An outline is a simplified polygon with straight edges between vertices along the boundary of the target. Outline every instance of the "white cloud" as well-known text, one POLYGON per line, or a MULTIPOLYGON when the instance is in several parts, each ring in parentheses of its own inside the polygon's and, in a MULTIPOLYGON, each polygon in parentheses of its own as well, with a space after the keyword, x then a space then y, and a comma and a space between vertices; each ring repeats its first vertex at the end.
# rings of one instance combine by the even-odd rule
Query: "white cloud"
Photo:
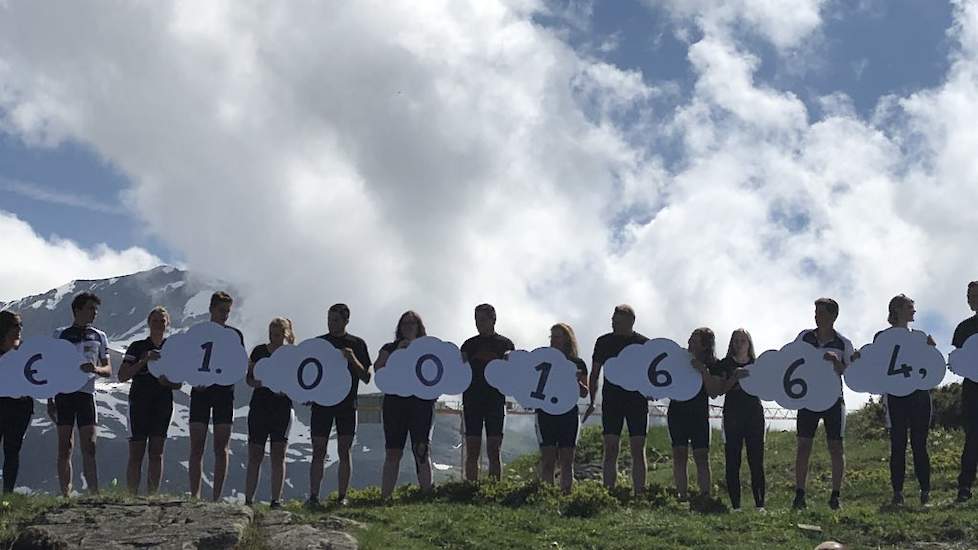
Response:
POLYGON ((911 331, 898 327, 893 327, 880 333, 873 342, 862 347, 859 351, 860 355, 846 371, 844 377, 846 385, 855 391, 869 393, 905 396, 917 390, 930 389, 941 383, 947 370, 945 358, 938 349, 928 344, 926 333, 916 330, 911 331))
POLYGON ((577 366, 565 357, 561 351, 550 347, 541 347, 530 352, 522 350, 513 351, 504 359, 493 360, 486 366, 485 375, 487 382, 505 395, 513 397, 522 406, 531 409, 540 409, 549 414, 565 414, 577 404, 579 397, 579 385, 577 379, 577 366))
POLYGON ((71 280, 106 278, 151 268, 163 262, 142 248, 134 247, 119 252, 103 244, 86 250, 70 240, 54 237, 47 239, 37 234, 28 223, 10 213, 0 210, 0 257, 8 259, 0 264, 0 300, 8 301, 43 292, 62 285, 71 280))
POLYGON ((277 349, 271 356, 259 360, 255 368, 254 376, 265 386, 275 391, 284 393, 297 403, 313 402, 325 406, 332 406, 340 402, 350 393, 351 377, 346 358, 334 346, 322 338, 315 337, 306 340, 297 345, 285 345, 277 349))
POLYGON ((584 348, 604 331, 613 305, 630 301, 638 311, 638 329, 649 335, 681 340, 696 326, 712 326, 723 350, 729 330, 746 325, 762 348, 781 344, 812 323, 812 299, 829 294, 841 302, 840 329, 865 342, 885 321, 887 299, 901 291, 916 298, 919 310, 950 321, 978 264, 962 251, 978 224, 978 139, 969 122, 978 118, 978 9, 974 2, 957 2, 954 63, 941 86, 881 102, 874 119, 859 118, 840 93, 823 102, 826 114, 818 119, 792 94, 757 81, 758 54, 734 32, 743 24, 785 52, 801 49, 819 28, 824 1, 664 2, 682 25, 697 26, 689 56, 696 81, 690 98, 650 84, 658 75, 623 71, 575 52, 531 17, 547 7, 529 2, 358 2, 326 7, 238 2, 208 5, 131 4, 104 11, 63 5, 56 17, 33 3, 11 3, 0 9, 0 109, 4 129, 39 144, 71 139, 83 142, 132 179, 131 200, 154 233, 198 270, 219 275, 249 296, 242 310, 254 335, 274 316, 289 312, 301 335, 319 334, 327 305, 343 300, 354 309, 351 327, 376 348, 404 309, 418 308, 432 334, 458 341, 471 333, 471 306, 489 300, 499 310, 499 329, 521 345, 545 342, 547 327, 558 319, 572 323, 584 348), (655 112, 651 98, 674 97, 675 106, 655 112))
POLYGON ((85 361, 75 345, 64 340, 47 337, 34 337, 26 339, 18 349, 0 356, 0 395, 7 397, 28 396, 39 399, 52 398, 59 393, 68 393, 80 390, 90 381, 91 375, 82 372, 79 367, 85 361))
POLYGON ((170 336, 161 350, 161 358, 149 363, 149 369, 154 376, 164 376, 172 382, 182 382, 194 386, 231 385, 244 379, 247 371, 248 363, 248 356, 238 334, 234 330, 210 321, 205 321, 195 325, 186 331, 170 336))
POLYGON ((376 372, 375 381, 379 389, 384 393, 403 396, 415 396, 425 399, 435 399, 443 395, 458 395, 465 391, 471 382, 472 373, 470 367, 462 362, 461 353, 456 345, 431 336, 414 339, 406 348, 400 348, 391 353, 384 367, 376 372))

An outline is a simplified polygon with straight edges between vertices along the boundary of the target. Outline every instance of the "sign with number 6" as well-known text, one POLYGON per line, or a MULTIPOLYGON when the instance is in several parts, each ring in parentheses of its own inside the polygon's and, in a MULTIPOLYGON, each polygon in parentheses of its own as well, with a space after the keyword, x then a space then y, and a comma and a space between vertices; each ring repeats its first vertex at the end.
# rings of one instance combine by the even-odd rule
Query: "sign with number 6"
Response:
POLYGON ((209 321, 194 325, 188 331, 174 335, 168 338, 161 351, 160 360, 149 362, 149 370, 153 375, 158 377, 162 375, 172 382, 184 382, 195 386, 224 385, 232 385, 244 378, 247 372, 248 356, 242 344, 238 333, 233 329, 209 321))
POLYGON ((777 350, 769 350, 760 355, 748 369, 749 375, 739 382, 743 390, 764 400, 777 402, 781 407, 796 410, 804 408, 814 411, 822 411, 831 407, 841 395, 841 380, 834 370, 831 362, 824 359, 825 353, 830 350, 817 348, 801 340, 797 340, 777 350))
POLYGON ((649 399, 664 399, 687 400, 696 396, 702 387, 702 375, 691 366, 692 356, 687 350, 672 340, 657 337, 642 344, 632 344, 623 349, 616 357, 608 360, 603 367, 607 380, 627 390, 640 392, 649 399))
POLYGON ((541 347, 530 352, 522 350, 512 351, 506 359, 495 359, 486 366, 485 375, 487 382, 504 394, 512 397, 522 406, 529 409, 539 409, 549 414, 557 415, 566 413, 576 405, 579 397, 579 390, 577 378, 577 366, 560 351, 551 347, 541 347))

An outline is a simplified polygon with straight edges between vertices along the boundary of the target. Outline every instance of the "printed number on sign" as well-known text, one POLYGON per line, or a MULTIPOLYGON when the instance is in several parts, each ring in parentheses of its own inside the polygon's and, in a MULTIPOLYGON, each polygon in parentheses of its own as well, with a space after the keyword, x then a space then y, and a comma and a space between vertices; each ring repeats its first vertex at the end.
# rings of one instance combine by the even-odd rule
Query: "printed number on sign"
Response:
POLYGON ((657 366, 665 359, 668 357, 668 353, 661 353, 652 360, 648 369, 648 377, 653 386, 658 387, 665 387, 671 385, 673 380, 671 373, 667 371, 662 371, 656 370, 657 366))
POLYGON ((46 380, 39 380, 34 377, 38 372, 33 366, 35 362, 42 360, 42 354, 35 354, 26 362, 24 369, 24 376, 32 385, 44 385, 49 382, 46 380))
POLYGON ((801 378, 791 378, 795 371, 805 363, 805 359, 798 359, 789 366, 786 370, 783 379, 783 386, 786 393, 791 399, 799 399, 804 398, 808 391, 808 386, 806 381, 801 378))
POLYGON ((418 359, 416 363, 415 372, 418 379, 421 383, 428 387, 436 386, 441 380, 444 374, 444 366, 440 358, 433 354, 425 354, 418 359), (437 371, 435 376, 431 379, 426 378, 423 371, 424 363, 430 361, 435 365, 437 371))
POLYGON ((298 383, 301 388, 305 390, 310 390, 316 388, 322 381, 324 374, 324 369, 322 364, 319 360, 310 357, 302 361, 299 366, 297 372, 298 383), (316 370, 316 375, 311 384, 305 384, 304 372, 307 366, 315 364, 316 370))

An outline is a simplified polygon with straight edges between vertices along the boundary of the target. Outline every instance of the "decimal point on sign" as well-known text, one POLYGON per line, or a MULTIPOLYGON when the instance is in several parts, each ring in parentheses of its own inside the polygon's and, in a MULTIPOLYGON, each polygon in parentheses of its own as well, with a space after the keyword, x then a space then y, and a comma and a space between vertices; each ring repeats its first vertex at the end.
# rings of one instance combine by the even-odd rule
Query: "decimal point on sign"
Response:
POLYGON ((550 400, 551 403, 556 404, 558 403, 558 398, 556 397, 552 397, 550 400))

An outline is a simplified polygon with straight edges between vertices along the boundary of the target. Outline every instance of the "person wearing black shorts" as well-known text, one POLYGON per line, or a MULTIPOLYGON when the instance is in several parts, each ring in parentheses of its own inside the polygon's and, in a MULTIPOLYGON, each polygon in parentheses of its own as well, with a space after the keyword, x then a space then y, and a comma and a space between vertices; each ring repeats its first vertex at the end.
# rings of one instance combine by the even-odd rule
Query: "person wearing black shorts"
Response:
POLYGON ((485 380, 485 367, 493 360, 503 358, 516 348, 511 340, 495 332, 496 312, 491 304, 481 304, 475 308, 475 322, 478 334, 465 341, 461 348, 463 360, 471 366, 472 382, 463 394, 463 417, 465 428, 465 478, 470 481, 478 480, 483 426, 486 434, 486 447, 490 477, 497 480, 501 477, 501 449, 505 412, 505 396, 485 380))
MULTIPOLYGON (((405 397, 391 394, 384 394, 382 411, 386 453, 383 469, 381 494, 384 500, 389 499, 396 484, 401 460, 408 436, 410 434, 418 481, 422 491, 428 493, 432 488, 432 468, 430 454, 430 440, 433 421, 435 400, 427 400, 414 396, 405 397)), ((414 311, 407 311, 400 317, 395 334, 395 340, 383 346, 379 353, 375 368, 378 372, 385 367, 388 359, 395 350, 406 348, 414 339, 427 335, 422 319, 414 311)))
MULTIPOLYGON (((48 415, 57 426, 58 434, 58 473, 62 496, 69 496, 72 488, 72 472, 71 457, 73 445, 73 429, 77 425, 82 458, 84 479, 90 494, 98 494, 98 485, 96 455, 96 425, 97 419, 94 395, 95 389, 95 376, 110 377, 112 373, 105 334, 92 326, 101 303, 99 297, 88 291, 75 296, 71 305, 74 319, 72 326, 56 331, 55 337, 69 341, 75 345, 86 362, 80 365, 81 371, 93 375, 82 389, 76 392, 55 395, 54 400, 48 400, 48 415)), ((75 368, 72 364, 66 368, 75 368)))
POLYGON ((346 495, 352 473, 351 451, 357 426, 357 399, 360 382, 369 383, 371 377, 369 369, 372 364, 366 344, 363 339, 348 333, 346 329, 350 319, 350 308, 345 304, 340 303, 330 306, 327 315, 328 333, 319 337, 329 342, 345 356, 351 376, 351 386, 350 391, 343 401, 333 406, 323 406, 313 403, 311 409, 311 431, 313 447, 313 454, 310 466, 310 492, 307 507, 318 507, 320 489, 324 472, 324 464, 330 433, 335 422, 337 435, 338 473, 338 494, 337 501, 341 504, 346 504, 346 495))
MULTIPOLYGON (((221 496, 228 466, 228 448, 232 429, 234 406, 234 385, 225 386, 214 384, 209 386, 194 387, 191 392, 189 417, 190 451, 188 470, 190 494, 192 498, 200 498, 203 455, 207 437, 208 426, 213 415, 214 439, 213 447, 215 458, 214 463, 212 500, 216 502, 221 496)), ((210 321, 234 331, 244 348, 243 336, 239 330, 226 324, 231 312, 233 298, 225 292, 217 291, 211 297, 209 309, 210 321)))
MULTIPOLYGON (((574 464, 579 423, 579 407, 575 404, 573 408, 567 412, 559 415, 551 415, 539 409, 536 410, 536 426, 541 455, 540 477, 542 482, 552 485, 554 481, 556 463, 560 463, 560 489, 565 494, 570 494, 574 476, 574 464)), ((564 323, 559 323, 551 327, 550 346, 559 350, 576 365, 580 397, 587 397, 587 368, 585 362, 579 358, 577 341, 572 328, 564 323)))
MULTIPOLYGON (((929 390, 917 390, 905 396, 884 395, 883 398, 890 438, 890 470, 891 486, 893 490, 892 503, 896 507, 904 503, 903 491, 906 465, 906 452, 908 433, 913 454, 914 470, 920 489, 920 503, 925 506, 929 501, 930 485, 930 463, 927 442, 932 413, 931 395, 929 390)), ((914 301, 901 293, 891 299, 888 306, 888 323, 893 327, 899 327, 910 330, 908 324, 914 320, 915 312, 914 301)), ((937 346, 932 337, 918 330, 912 330, 919 336, 926 339, 929 345, 937 346)), ((852 356, 853 360, 857 359, 860 355, 857 350, 852 356)), ((874 337, 874 341, 883 332, 879 331, 874 337)))
MULTIPOLYGON (((2 440, 4 457, 3 468, 3 493, 9 493, 14 491, 19 468, 19 453, 33 414, 33 399, 29 397, 0 397, 0 440, 2 440)), ((19 347, 21 339, 22 325, 20 317, 15 313, 5 310, 0 312, 0 356, 19 347)))
POLYGON ((851 342, 834 329, 834 324, 838 317, 839 304, 831 298, 819 298, 815 303, 815 315, 816 329, 802 331, 796 340, 805 342, 816 348, 825 350, 824 359, 831 362, 831 366, 839 377, 838 391, 839 397, 836 403, 826 411, 799 410, 796 419, 797 442, 796 463, 796 494, 793 503, 793 509, 802 509, 806 507, 805 491, 807 483, 808 467, 814 438, 820 419, 825 425, 827 445, 831 460, 832 476, 832 491, 828 505, 834 510, 840 508, 840 496, 845 464, 843 440, 846 412, 842 392, 841 377, 850 362, 854 351, 851 342))
MULTIPOLYGON (((604 379, 602 394, 603 460, 603 482, 607 488, 616 486, 621 433, 623 425, 627 423, 630 440, 633 488, 636 495, 644 492, 646 475, 646 461, 645 446, 648 422, 648 399, 639 392, 626 390, 604 379)), ((594 410, 594 404, 601 378, 601 370, 605 362, 616 356, 626 347, 632 344, 643 344, 649 339, 634 330, 635 312, 630 305, 619 305, 614 310, 612 317, 612 332, 599 337, 595 344, 592 359, 592 369, 589 380, 590 403, 586 417, 594 410)))
POLYGON ((285 459, 292 414, 292 401, 288 396, 274 392, 263 385, 260 379, 255 376, 255 365, 262 359, 271 357, 274 352, 284 344, 294 345, 295 341, 294 330, 291 320, 284 318, 276 318, 271 321, 268 329, 269 343, 256 346, 251 353, 246 378, 248 385, 254 388, 249 405, 248 422, 248 435, 249 451, 246 475, 245 505, 251 505, 257 488, 261 466, 265 453, 266 442, 271 441, 271 508, 278 508, 285 477, 285 459))
MULTIPOLYGON (((960 472, 958 478, 958 490, 957 501, 962 503, 972 499, 972 488, 978 468, 978 382, 965 378, 962 382, 961 401, 961 408, 965 434, 965 442, 960 461, 960 472)), ((952 340, 952 345, 956 348, 961 348, 969 338, 978 333, 978 281, 973 281, 968 284, 967 291, 967 301, 970 309, 977 314, 962 321, 955 329, 952 340)))
POLYGON ((147 338, 131 343, 128 347, 118 373, 119 382, 131 381, 129 396, 129 424, 130 428, 129 455, 127 469, 127 485, 131 494, 137 495, 141 479, 142 460, 147 450, 148 440, 147 494, 154 494, 158 491, 162 474, 164 446, 173 410, 173 389, 180 386, 157 378, 148 369, 148 363, 159 359, 159 352, 166 340, 165 336, 170 324, 170 318, 166 309, 159 305, 149 313, 147 320, 150 334, 147 338))
POLYGON ((709 373, 710 369, 715 369, 717 361, 715 354, 715 336, 712 330, 704 326, 693 331, 688 341, 688 349, 692 357, 691 364, 703 377, 703 385, 697 395, 687 401, 670 400, 667 411, 667 420, 672 449, 673 474, 677 494, 680 499, 687 499, 688 484, 687 467, 689 448, 692 447, 693 455, 697 470, 697 479, 700 495, 709 495, 711 486, 711 474, 709 462, 709 447, 710 437, 708 388, 717 385, 709 373))
POLYGON ((724 396, 722 419, 723 424, 725 459, 725 477, 732 508, 738 510, 741 506, 741 484, 740 475, 742 451, 745 447, 751 479, 751 486, 755 507, 760 510, 765 507, 766 485, 764 462, 765 419, 762 403, 758 397, 748 394, 740 387, 739 380, 749 374, 750 366, 756 359, 752 337, 744 328, 733 330, 725 358, 718 362, 714 372, 721 382, 718 388, 710 393, 724 396))

